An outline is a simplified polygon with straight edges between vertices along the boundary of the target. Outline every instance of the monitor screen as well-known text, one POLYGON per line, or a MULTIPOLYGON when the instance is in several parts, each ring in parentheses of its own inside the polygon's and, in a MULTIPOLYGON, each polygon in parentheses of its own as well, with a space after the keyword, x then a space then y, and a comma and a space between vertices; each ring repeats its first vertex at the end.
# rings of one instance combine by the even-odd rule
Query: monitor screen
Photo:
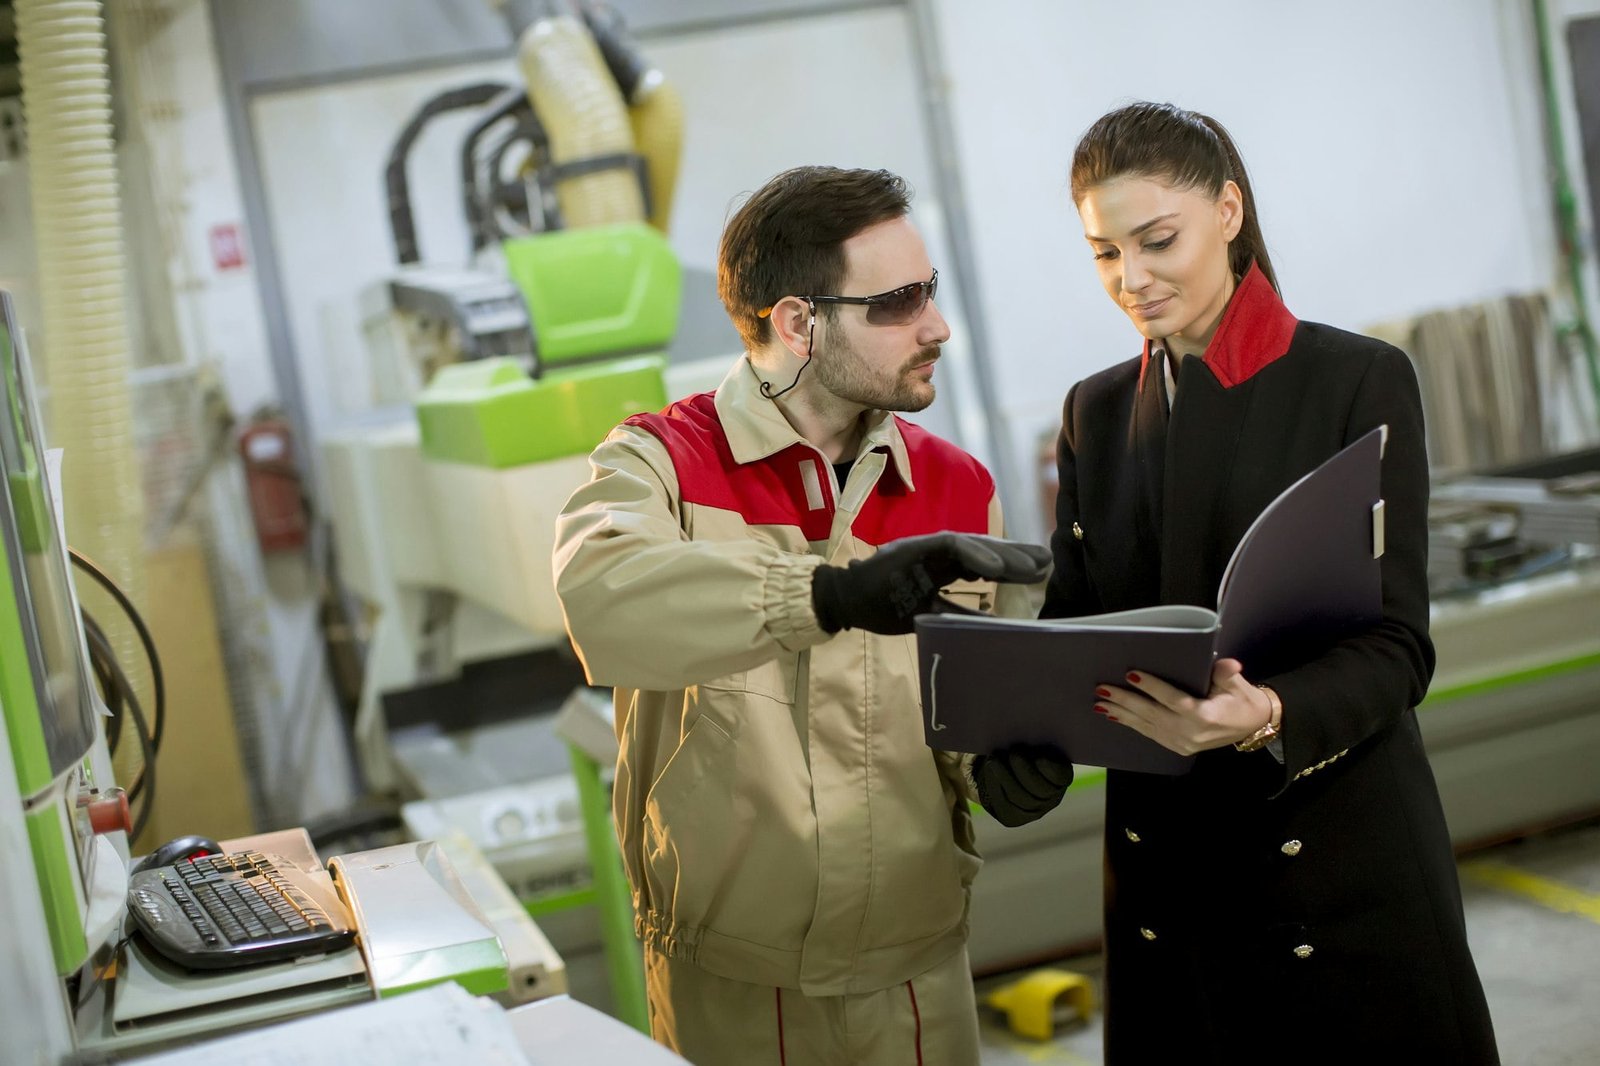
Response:
MULTIPOLYGON (((0 494, 0 530, 5 541, 7 571, 20 626, 0 625, 0 652, 5 660, 0 698, 12 740, 23 796, 30 796, 86 756, 94 740, 94 711, 82 658, 79 622, 68 576, 67 553, 62 543, 30 372, 11 297, 0 290, 0 384, 4 405, 0 415, 0 469, 7 490, 0 494), (35 765, 38 741, 29 742, 34 727, 42 734, 45 765, 35 765)), ((11 606, 0 602, 0 612, 9 612, 11 606)))

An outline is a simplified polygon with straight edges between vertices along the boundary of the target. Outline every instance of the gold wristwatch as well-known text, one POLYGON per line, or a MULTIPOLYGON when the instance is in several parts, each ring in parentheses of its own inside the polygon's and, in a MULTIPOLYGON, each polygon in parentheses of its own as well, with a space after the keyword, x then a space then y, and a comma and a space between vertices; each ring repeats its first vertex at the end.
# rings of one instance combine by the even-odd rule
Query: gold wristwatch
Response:
POLYGON ((1249 736, 1235 743, 1235 748, 1242 752, 1253 752, 1264 747, 1281 734, 1282 702, 1276 692, 1266 685, 1256 685, 1268 696, 1270 707, 1269 722, 1249 736))

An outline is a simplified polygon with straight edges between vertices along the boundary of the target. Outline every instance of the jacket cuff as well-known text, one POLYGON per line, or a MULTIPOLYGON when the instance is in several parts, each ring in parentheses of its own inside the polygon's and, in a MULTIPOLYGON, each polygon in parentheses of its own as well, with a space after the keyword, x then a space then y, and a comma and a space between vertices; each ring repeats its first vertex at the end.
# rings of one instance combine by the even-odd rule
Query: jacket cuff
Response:
POLYGON ((813 605, 812 588, 815 571, 825 562, 820 555, 783 554, 768 570, 763 590, 763 606, 769 632, 786 651, 797 652, 823 642, 831 636, 820 625, 813 605))

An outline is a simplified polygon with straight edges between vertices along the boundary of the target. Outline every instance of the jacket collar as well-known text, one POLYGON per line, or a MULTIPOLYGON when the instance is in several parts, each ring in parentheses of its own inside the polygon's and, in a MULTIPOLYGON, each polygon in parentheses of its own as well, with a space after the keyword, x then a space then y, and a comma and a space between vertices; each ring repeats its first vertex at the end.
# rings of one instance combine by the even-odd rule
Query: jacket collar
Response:
MULTIPOLYGON (((775 403, 761 394, 759 378, 746 353, 731 367, 715 393, 715 407, 735 461, 742 465, 762 460, 798 444, 817 451, 816 446, 799 435, 775 403)), ((915 490, 906 447, 896 418, 888 411, 871 410, 866 413, 867 427, 856 458, 876 450, 886 450, 896 473, 908 490, 915 490)))
MULTIPOLYGON (((1297 323, 1259 267, 1253 263, 1226 306, 1220 323, 1203 356, 1203 362, 1225 388, 1230 388, 1248 379, 1288 351, 1297 323)), ((1157 344, 1146 339, 1140 370, 1141 383, 1157 344)))

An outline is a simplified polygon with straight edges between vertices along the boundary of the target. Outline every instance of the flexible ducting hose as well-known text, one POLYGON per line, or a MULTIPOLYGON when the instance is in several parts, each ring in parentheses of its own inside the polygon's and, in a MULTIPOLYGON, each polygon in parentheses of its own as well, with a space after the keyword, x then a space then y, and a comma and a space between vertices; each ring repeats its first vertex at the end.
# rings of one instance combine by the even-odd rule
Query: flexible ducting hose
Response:
POLYGON ((621 16, 613 8, 585 5, 581 14, 627 104, 636 150, 646 162, 650 195, 650 223, 664 234, 669 232, 671 208, 681 153, 684 117, 680 94, 639 50, 628 35, 621 16))
MULTIPOLYGON (((41 342, 32 347, 43 359, 49 391, 48 442, 65 450, 64 491, 66 522, 72 544, 97 562, 136 603, 142 601, 142 499, 128 387, 130 355, 124 295, 125 271, 104 25, 98 0, 16 0, 15 13, 43 314, 41 342)), ((123 662, 135 661, 132 633, 123 626, 110 635, 123 662)))
POLYGON ((684 111, 680 95, 676 89, 656 72, 653 82, 648 76, 635 96, 629 114, 637 150, 647 163, 651 209, 649 223, 664 234, 669 233, 671 210, 683 138, 684 111))
MULTIPOLYGON (((620 92, 593 38, 580 20, 567 15, 537 20, 521 35, 518 60, 535 111, 545 126, 550 141, 552 162, 558 165, 635 152, 629 117, 620 92)), ((644 197, 635 171, 625 167, 611 167, 560 181, 556 187, 557 201, 566 227, 575 227, 645 220, 644 197)))

